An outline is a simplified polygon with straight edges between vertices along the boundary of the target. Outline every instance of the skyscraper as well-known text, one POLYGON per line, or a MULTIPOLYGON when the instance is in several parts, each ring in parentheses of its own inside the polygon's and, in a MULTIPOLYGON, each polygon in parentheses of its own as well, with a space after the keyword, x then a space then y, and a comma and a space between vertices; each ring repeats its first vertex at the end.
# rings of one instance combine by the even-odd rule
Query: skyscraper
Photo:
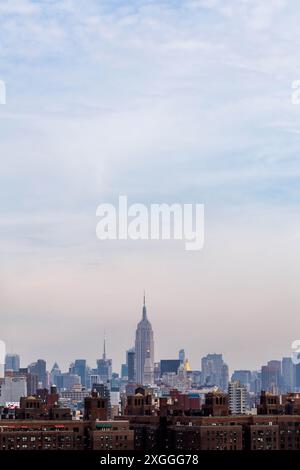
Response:
POLYGON ((229 380, 229 372, 228 365, 224 363, 223 364, 221 370, 221 374, 220 387, 222 391, 227 391, 229 380))
POLYGON ((46 363, 47 362, 42 359, 38 359, 36 362, 29 365, 28 368, 29 373, 36 374, 38 377, 38 387, 41 388, 47 388, 47 378, 46 367, 46 363))
POLYGON ((169 373, 173 373, 177 374, 178 372, 179 367, 182 365, 184 365, 184 362, 181 362, 180 359, 169 359, 165 360, 161 360, 160 363, 160 376, 162 377, 164 374, 169 373))
POLYGON ((228 385, 228 389, 229 407, 231 413, 234 414, 242 414, 246 413, 247 403, 247 388, 238 381, 234 382, 230 382, 228 385))
POLYGON ((135 350, 136 349, 132 348, 128 350, 126 355, 128 371, 128 382, 134 382, 135 378, 135 350))
POLYGON ((262 366, 261 370, 262 380, 262 390, 271 392, 275 394, 279 393, 282 380, 281 377, 281 361, 275 360, 270 360, 266 366, 262 366))
POLYGON ((57 376, 58 378, 61 374, 61 371, 57 363, 55 362, 52 368, 50 375, 50 381, 51 385, 58 385, 57 382, 57 376))
POLYGON ((180 349, 179 352, 179 357, 178 355, 181 364, 183 364, 185 361, 185 351, 184 349, 180 349))
POLYGON ((1 394, 0 395, 0 406, 6 406, 6 402, 10 402, 19 403, 21 396, 27 396, 27 386, 26 377, 5 377, 4 382, 0 387, 1 394))
POLYGON ((20 356, 17 354, 6 354, 5 359, 5 370, 9 370, 18 371, 20 367, 20 356))
POLYGON ((235 370, 232 375, 231 380, 233 382, 237 382, 238 380, 241 384, 242 385, 246 386, 248 391, 250 390, 250 386, 252 381, 252 375, 250 370, 235 370))
POLYGON ((223 359, 222 354, 217 354, 213 353, 203 357, 201 361, 202 365, 202 381, 203 385, 209 385, 213 386, 214 385, 219 387, 222 391, 227 391, 228 381, 228 366, 224 363, 223 359))
POLYGON ((75 360, 74 369, 74 373, 78 375, 80 377, 81 381, 81 385, 85 387, 86 385, 86 379, 87 371, 86 360, 84 359, 77 359, 75 360))
POLYGON ((295 380, 296 376, 295 371, 296 373, 296 368, 292 361, 291 357, 283 357, 282 360, 282 368, 283 388, 283 392, 286 393, 293 391, 295 386, 295 380))
POLYGON ((104 334, 103 351, 102 359, 97 360, 97 372, 99 376, 101 381, 105 384, 111 381, 112 377, 112 361, 111 359, 107 359, 106 354, 106 338, 104 334))
POLYGON ((147 317, 147 313, 145 301, 145 294, 144 297, 142 315, 142 320, 138 323, 136 331, 135 350, 136 383, 141 384, 147 384, 147 382, 154 372, 154 347, 153 332, 151 324, 147 317), (146 378, 145 375, 145 367, 147 361, 146 378))

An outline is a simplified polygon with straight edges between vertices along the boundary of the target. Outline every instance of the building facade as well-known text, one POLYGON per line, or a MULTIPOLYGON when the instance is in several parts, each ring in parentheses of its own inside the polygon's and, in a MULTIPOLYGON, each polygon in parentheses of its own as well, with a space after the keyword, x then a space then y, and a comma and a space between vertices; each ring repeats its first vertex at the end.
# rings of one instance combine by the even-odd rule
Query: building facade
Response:
POLYGON ((154 343, 152 326, 147 317, 147 312, 145 302, 145 295, 144 299, 142 315, 142 320, 138 324, 136 331, 135 350, 135 374, 136 382, 142 385, 147 384, 149 376, 154 375, 154 343), (147 375, 145 378, 145 366, 147 364, 147 375))

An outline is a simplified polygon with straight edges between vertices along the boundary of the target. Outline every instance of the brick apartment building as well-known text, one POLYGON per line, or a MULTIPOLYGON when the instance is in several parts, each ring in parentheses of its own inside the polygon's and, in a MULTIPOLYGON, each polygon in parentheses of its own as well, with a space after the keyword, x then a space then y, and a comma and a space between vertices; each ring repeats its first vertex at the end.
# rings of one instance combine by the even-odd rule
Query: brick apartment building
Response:
POLYGON ((134 449, 148 452, 165 450, 178 452, 185 451, 220 450, 300 450, 300 415, 291 416, 283 415, 239 415, 233 416, 215 417, 211 416, 207 417, 198 416, 194 417, 177 417, 139 416, 123 417, 129 420, 130 429, 134 430, 134 449))
POLYGON ((134 450, 134 431, 129 429, 129 422, 122 420, 118 421, 117 420, 113 421, 96 421, 94 424, 94 428, 91 432, 91 448, 94 450, 107 450, 105 451, 114 450, 134 450))
POLYGON ((0 450, 128 450, 132 450, 134 442, 134 431, 129 429, 129 422, 125 420, 119 421, 108 421, 108 405, 107 400, 94 393, 89 397, 85 398, 84 420, 73 420, 69 409, 58 407, 58 396, 53 388, 50 394, 44 390, 38 395, 20 398, 20 407, 15 410, 7 410, 7 413, 1 412, 0 429, 0 450))
POLYGON ((113 421, 108 419, 108 401, 95 392, 89 397, 85 397, 85 410, 82 420, 73 420, 69 409, 58 407, 56 391, 22 398, 19 407, 14 414, 10 411, 0 414, 4 418, 0 420, 0 450, 120 450, 134 450, 146 452, 195 452, 207 450, 300 450, 300 415, 299 410, 300 394, 286 394, 279 398, 273 395, 262 393, 257 415, 229 415, 228 410, 228 400, 223 393, 207 394, 204 404, 200 407, 200 401, 190 400, 186 397, 174 392, 169 402, 164 399, 160 402, 161 409, 157 408, 157 401, 153 406, 149 394, 138 388, 135 394, 128 397, 126 408, 129 414, 119 417, 113 421))
POLYGON ((164 399, 161 403, 162 407, 155 416, 154 409, 149 413, 150 402, 147 403, 147 409, 135 406, 135 399, 144 394, 139 389, 139 394, 128 397, 127 406, 129 414, 123 418, 130 421, 130 428, 134 431, 135 441, 134 446, 136 450, 152 451, 157 450, 180 451, 221 450, 300 450, 300 394, 292 393, 280 397, 268 393, 262 392, 256 415, 233 415, 229 414, 228 396, 220 392, 211 392, 206 395, 205 402, 197 412, 187 405, 187 401, 183 397, 181 401, 182 407, 179 411, 177 399, 175 408, 174 401, 168 402, 164 399))

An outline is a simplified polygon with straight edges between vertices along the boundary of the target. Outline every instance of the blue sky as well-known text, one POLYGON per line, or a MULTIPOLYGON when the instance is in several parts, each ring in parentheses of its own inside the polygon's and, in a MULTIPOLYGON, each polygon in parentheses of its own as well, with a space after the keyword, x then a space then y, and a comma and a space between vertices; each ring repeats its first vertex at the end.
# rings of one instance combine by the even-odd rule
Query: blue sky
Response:
POLYGON ((6 81, 8 103, 0 108, 0 211, 2 309, 8 347, 20 352, 26 363, 39 355, 63 365, 77 356, 86 356, 91 364, 99 352, 103 329, 107 331, 112 355, 116 365, 123 359, 125 349, 132 345, 134 329, 139 316, 143 287, 148 291, 149 312, 156 332, 157 358, 174 356, 181 347, 185 347, 194 368, 199 367, 201 356, 209 352, 222 352, 231 367, 256 367, 262 362, 289 352, 290 344, 300 327, 298 318, 299 296, 296 280, 299 275, 299 128, 300 106, 291 105, 291 83, 300 77, 298 2, 281 0, 265 2, 259 0, 113 1, 60 1, 0 0, 0 78, 6 81), (95 237, 95 213, 98 203, 115 201, 119 194, 127 194, 131 202, 198 202, 206 205, 206 243, 202 253, 186 254, 180 244, 119 242, 102 245, 95 237), (255 350, 248 343, 249 335, 257 335, 255 350), (266 341, 265 330, 275 341, 266 341), (173 334, 166 344, 171 324, 173 334), (52 350, 59 343, 57 354, 52 350))

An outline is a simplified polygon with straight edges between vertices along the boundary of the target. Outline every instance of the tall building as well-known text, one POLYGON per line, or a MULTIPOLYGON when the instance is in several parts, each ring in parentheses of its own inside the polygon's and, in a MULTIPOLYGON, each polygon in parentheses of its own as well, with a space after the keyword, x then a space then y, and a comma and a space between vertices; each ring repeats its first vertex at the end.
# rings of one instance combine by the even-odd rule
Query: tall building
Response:
POLYGON ((127 364, 121 364, 121 378, 124 380, 128 380, 128 368, 127 364))
POLYGON ((221 370, 221 377, 220 384, 220 388, 222 391, 226 391, 228 387, 229 379, 229 369, 227 364, 225 363, 223 363, 221 370))
POLYGON ((79 375, 69 372, 65 373, 62 373, 58 376, 56 376, 56 380, 57 384, 56 385, 59 390, 71 390, 75 388, 73 387, 79 386, 81 383, 81 379, 79 375))
POLYGON ((283 385, 282 383, 283 392, 286 393, 293 391, 295 386, 296 370, 295 366, 292 361, 292 357, 283 357, 282 360, 282 375, 283 385))
POLYGON ((20 356, 17 354, 6 354, 5 359, 5 370, 9 370, 18 371, 20 368, 20 356))
POLYGON ((185 361, 182 362, 178 359, 168 359, 166 360, 161 360, 160 363, 160 376, 162 377, 164 374, 169 373, 173 373, 177 374, 179 369, 180 365, 184 365, 185 361))
POLYGON ((57 387, 57 377, 58 377, 61 375, 61 371, 57 363, 55 362, 51 370, 50 377, 50 384, 52 385, 56 385, 57 387))
POLYGON ((251 371, 251 382, 250 391, 256 395, 260 394, 262 389, 262 381, 261 379, 262 375, 261 371, 251 371))
POLYGON ((29 373, 28 368, 19 368, 19 370, 18 371, 14 371, 6 372, 7 376, 9 373, 11 377, 19 377, 24 378, 26 379, 27 387, 27 394, 30 395, 35 395, 38 388, 38 375, 35 373, 30 372, 29 373))
POLYGON ((247 405, 247 388, 238 381, 234 382, 230 382, 228 385, 228 391, 229 409, 232 415, 233 414, 244 414, 246 413, 247 405))
POLYGON ((262 390, 271 392, 275 394, 279 393, 282 382, 281 371, 281 361, 275 360, 270 360, 266 366, 262 366, 261 370, 262 390))
POLYGON ((28 372, 32 374, 36 374, 38 377, 38 387, 41 388, 47 388, 48 385, 47 380, 46 363, 47 362, 42 359, 38 359, 37 362, 33 363, 28 366, 28 372))
POLYGON ((127 357, 127 361, 128 378, 128 382, 134 382, 135 380, 135 350, 136 349, 132 348, 128 350, 126 355, 127 357))
POLYGON ((145 294, 144 298, 142 314, 142 320, 138 323, 136 331, 135 350, 135 362, 136 382, 143 385, 147 383, 149 378, 154 374, 154 343, 152 326, 147 317, 147 313, 145 301, 145 294), (147 361, 147 377, 145 377, 145 367, 147 361))
POLYGON ((106 353, 106 339, 104 334, 103 352, 102 359, 97 360, 97 374, 99 375, 100 379, 104 384, 110 382, 112 378, 112 360, 107 358, 106 353))
POLYGON ((179 352, 178 358, 181 364, 184 364, 185 360, 185 351, 184 349, 180 349, 179 352))
POLYGON ((228 379, 228 366, 224 363, 223 359, 222 354, 217 354, 213 353, 206 356, 202 358, 201 362, 202 368, 202 381, 203 385, 215 386, 219 387, 222 391, 227 391, 228 379))
POLYGON ((80 377, 81 381, 81 385, 85 387, 86 385, 87 371, 86 360, 84 359, 77 359, 75 360, 74 369, 74 373, 80 377))
POLYGON ((238 381, 243 385, 247 387, 248 391, 250 391, 250 388, 252 379, 252 375, 250 370, 235 370, 232 375, 231 380, 232 382, 236 382, 238 381))
POLYGON ((10 403, 18 403, 21 397, 27 396, 27 384, 26 377, 5 377, 4 382, 0 386, 0 406, 6 406, 10 403))

